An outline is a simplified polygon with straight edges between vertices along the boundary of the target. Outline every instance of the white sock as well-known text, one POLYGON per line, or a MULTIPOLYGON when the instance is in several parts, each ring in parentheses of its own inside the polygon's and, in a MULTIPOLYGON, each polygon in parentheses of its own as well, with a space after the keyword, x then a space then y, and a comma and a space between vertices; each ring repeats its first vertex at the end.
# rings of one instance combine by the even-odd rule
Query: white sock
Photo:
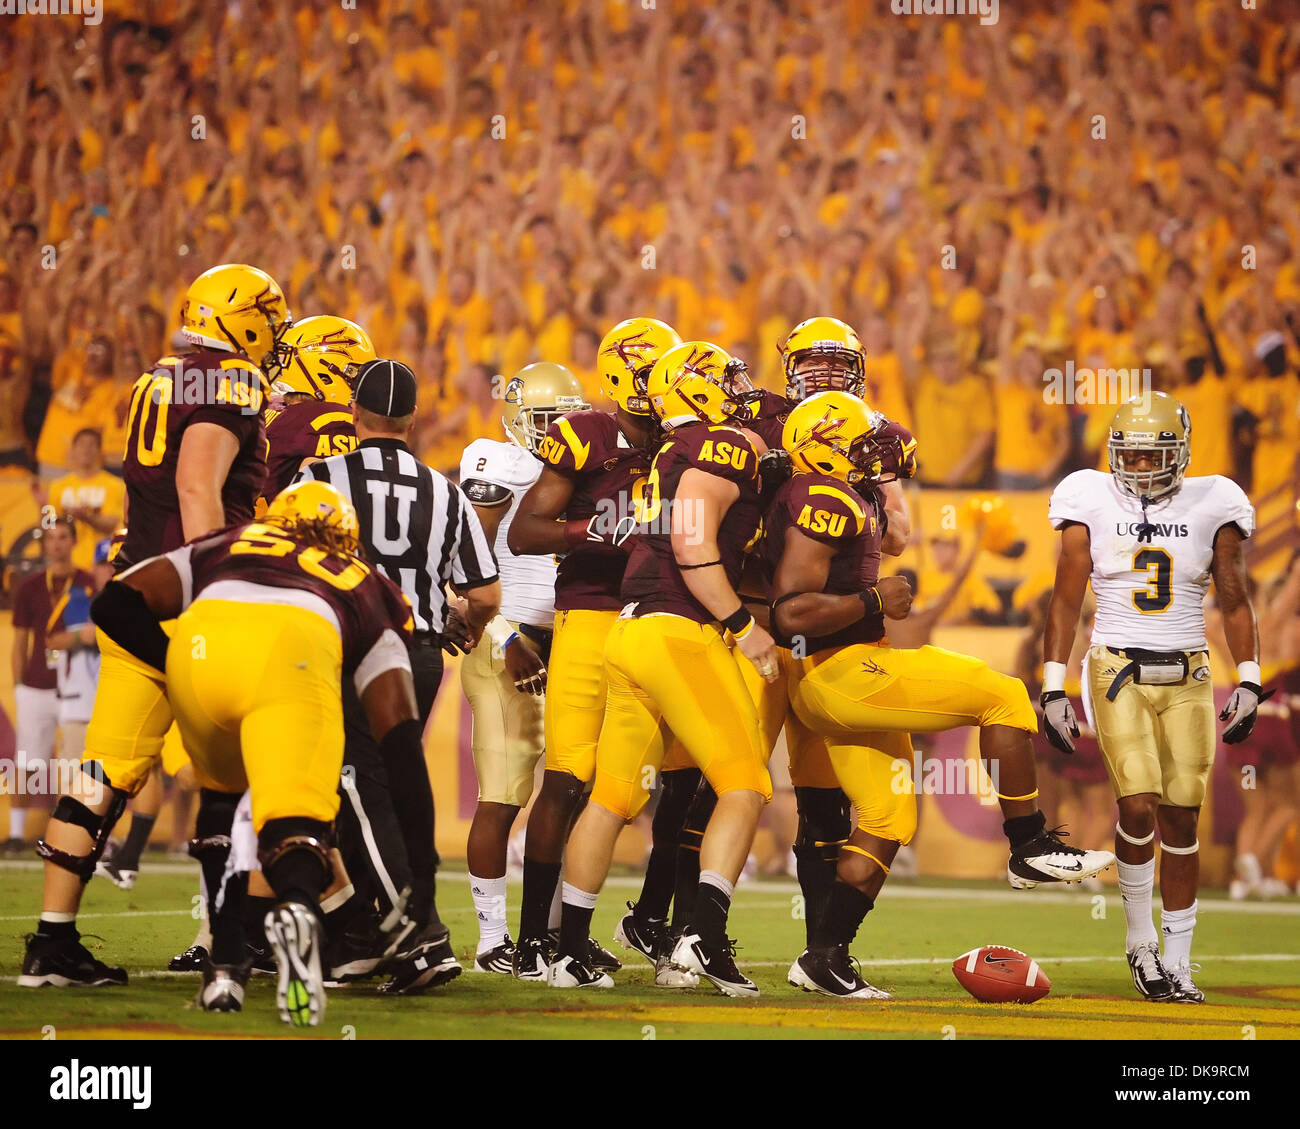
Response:
POLYGON ((27 810, 11 807, 9 813, 9 839, 24 839, 25 833, 27 810))
POLYGON ((205 881, 200 870, 199 885, 201 900, 200 904, 201 914, 198 930, 192 946, 201 947, 211 952, 213 943, 210 925, 207 915, 208 895, 205 881))
POLYGON ((712 870, 701 870, 699 880, 700 885, 711 885, 722 891, 730 900, 734 893, 734 883, 728 880, 719 872, 712 870))
POLYGON ((560 927, 562 912, 562 892, 566 885, 563 881, 563 874, 561 874, 561 880, 557 882, 549 912, 547 929, 552 932, 557 931, 560 927))
POLYGON ((1190 956, 1197 911, 1197 903, 1195 900, 1189 908, 1175 910, 1162 909, 1162 932, 1164 936, 1164 952, 1163 961, 1167 969, 1190 964, 1190 956))
POLYGON ((1153 856, 1148 862, 1137 864, 1117 862, 1120 888, 1127 926, 1126 949, 1129 953, 1146 942, 1158 942, 1159 938, 1154 926, 1152 911, 1152 897, 1155 869, 1155 860, 1153 856))
POLYGON ((505 876, 490 879, 477 877, 471 873, 469 877, 473 899, 478 919, 480 933, 476 952, 481 955, 503 944, 507 929, 506 889, 507 881, 505 876))
POLYGON ((594 909, 598 900, 599 892, 586 892, 567 882, 561 883, 563 903, 586 909, 594 909))

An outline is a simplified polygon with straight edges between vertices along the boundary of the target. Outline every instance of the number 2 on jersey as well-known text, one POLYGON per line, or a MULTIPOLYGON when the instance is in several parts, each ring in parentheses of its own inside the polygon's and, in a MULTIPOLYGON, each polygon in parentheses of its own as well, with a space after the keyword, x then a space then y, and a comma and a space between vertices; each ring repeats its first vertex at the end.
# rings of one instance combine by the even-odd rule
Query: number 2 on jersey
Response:
POLYGON ((1164 548, 1145 548, 1135 552, 1133 560, 1133 571, 1146 573, 1148 577, 1145 588, 1132 590, 1133 605, 1144 614, 1160 613, 1168 609, 1172 602, 1172 558, 1164 548))

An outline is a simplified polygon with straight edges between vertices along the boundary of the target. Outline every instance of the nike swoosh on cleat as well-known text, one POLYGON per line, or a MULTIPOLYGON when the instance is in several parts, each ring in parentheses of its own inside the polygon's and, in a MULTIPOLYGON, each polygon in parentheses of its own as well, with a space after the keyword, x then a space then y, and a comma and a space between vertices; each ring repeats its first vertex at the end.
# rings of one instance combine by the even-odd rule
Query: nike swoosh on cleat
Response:
POLYGON ((837 982, 847 990, 853 990, 855 986, 852 981, 846 981, 838 976, 834 971, 828 969, 831 975, 837 982))

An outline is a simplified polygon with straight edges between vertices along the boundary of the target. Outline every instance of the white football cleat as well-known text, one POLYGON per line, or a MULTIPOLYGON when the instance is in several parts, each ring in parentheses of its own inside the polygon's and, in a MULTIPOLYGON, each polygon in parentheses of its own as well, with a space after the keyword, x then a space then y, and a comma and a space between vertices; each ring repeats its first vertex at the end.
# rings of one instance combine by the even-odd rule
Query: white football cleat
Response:
POLYGON ((665 953, 656 958, 654 983, 657 988, 684 990, 693 990, 699 986, 698 974, 674 964, 670 953, 665 953))
POLYGON ((282 1020, 294 1026, 318 1026, 322 1020, 325 1009, 325 993, 321 956, 323 933, 319 920, 308 908, 295 902, 277 904, 264 918, 265 932, 275 957, 277 969, 277 1003, 282 1020))
POLYGON ((1115 855, 1109 851, 1086 850, 1067 845, 1062 840, 1063 833, 1056 829, 1043 831, 1029 842, 1011 850, 1007 872, 1009 884, 1016 889, 1031 889, 1041 883, 1076 883, 1093 876, 1115 863, 1115 855))
POLYGON ((608 974, 592 970, 573 957, 560 957, 550 964, 547 971, 547 984, 553 988, 581 989, 592 988, 610 989, 614 987, 614 982, 608 974))
POLYGON ((789 983, 806 991, 843 999, 878 1000, 892 1000, 892 994, 867 982, 853 964, 845 944, 824 953, 813 953, 807 950, 791 965, 786 979, 789 983))

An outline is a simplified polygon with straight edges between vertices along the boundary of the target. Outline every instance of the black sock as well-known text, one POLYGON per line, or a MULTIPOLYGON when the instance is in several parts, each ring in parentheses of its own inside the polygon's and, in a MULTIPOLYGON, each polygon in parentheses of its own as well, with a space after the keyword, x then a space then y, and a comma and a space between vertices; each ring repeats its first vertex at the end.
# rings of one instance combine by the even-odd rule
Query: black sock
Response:
POLYGON ((575 905, 565 902, 562 907, 559 947, 559 955, 572 957, 581 961, 586 959, 588 947, 591 921, 594 909, 575 905))
POLYGON ((270 871, 266 872, 266 877, 275 892, 277 903, 297 902, 308 907, 320 919, 319 898, 332 876, 319 857, 312 851, 304 849, 291 849, 281 854, 270 871))
POLYGON ((837 880, 829 892, 825 909, 809 938, 809 949, 826 949, 851 943, 866 915, 874 907, 874 899, 851 885, 837 880))
POLYGON ((828 848, 807 844, 796 844, 794 848, 798 881, 804 900, 806 943, 812 948, 817 923, 826 912, 832 890, 835 885, 838 857, 838 846, 831 846, 828 853, 828 848))
POLYGON ((641 893, 633 908, 634 919, 642 925, 666 921, 677 880, 678 846, 688 811, 702 777, 699 769, 683 769, 662 773, 661 778, 663 786, 652 825, 653 844, 641 893))
POLYGON ((266 948, 266 941, 264 925, 265 916, 276 905, 276 898, 268 896, 255 896, 246 894, 244 898, 244 914, 245 938, 248 945, 261 950, 266 948))
POLYGON ((79 935, 74 921, 66 922, 50 922, 41 917, 38 921, 36 932, 36 936, 53 940, 76 940, 79 935))
POLYGON ((1025 845, 1042 833, 1045 827, 1045 816, 1040 810, 1028 815, 1004 820, 1003 830, 1013 850, 1025 845))
POLYGON ((692 914, 696 901, 700 870, 699 854, 703 836, 717 801, 716 792, 706 783, 701 783, 691 804, 681 834, 676 860, 676 877, 673 904, 673 930, 679 930, 692 920, 692 914))
POLYGON ((694 910, 691 920, 691 927, 705 943, 716 946, 722 945, 726 938, 726 926, 732 897, 711 883, 699 882, 694 910))
POLYGON ((337 937, 348 931, 363 918, 369 908, 360 896, 354 892, 345 902, 328 911, 323 911, 327 931, 331 937, 337 937))
POLYGON ((148 841, 155 823, 155 817, 133 813, 131 826, 124 844, 112 860, 113 864, 120 869, 131 870, 138 870, 141 853, 148 841))
POLYGON ((523 888, 521 902, 520 939, 541 939, 546 937, 550 909, 561 872, 561 862, 545 863, 525 858, 523 870, 523 888))
POLYGON ((246 958, 246 948, 243 915, 244 911, 243 902, 248 879, 246 871, 232 875, 225 883, 221 910, 211 913, 210 924, 212 935, 211 957, 214 964, 233 965, 242 963, 246 958))

